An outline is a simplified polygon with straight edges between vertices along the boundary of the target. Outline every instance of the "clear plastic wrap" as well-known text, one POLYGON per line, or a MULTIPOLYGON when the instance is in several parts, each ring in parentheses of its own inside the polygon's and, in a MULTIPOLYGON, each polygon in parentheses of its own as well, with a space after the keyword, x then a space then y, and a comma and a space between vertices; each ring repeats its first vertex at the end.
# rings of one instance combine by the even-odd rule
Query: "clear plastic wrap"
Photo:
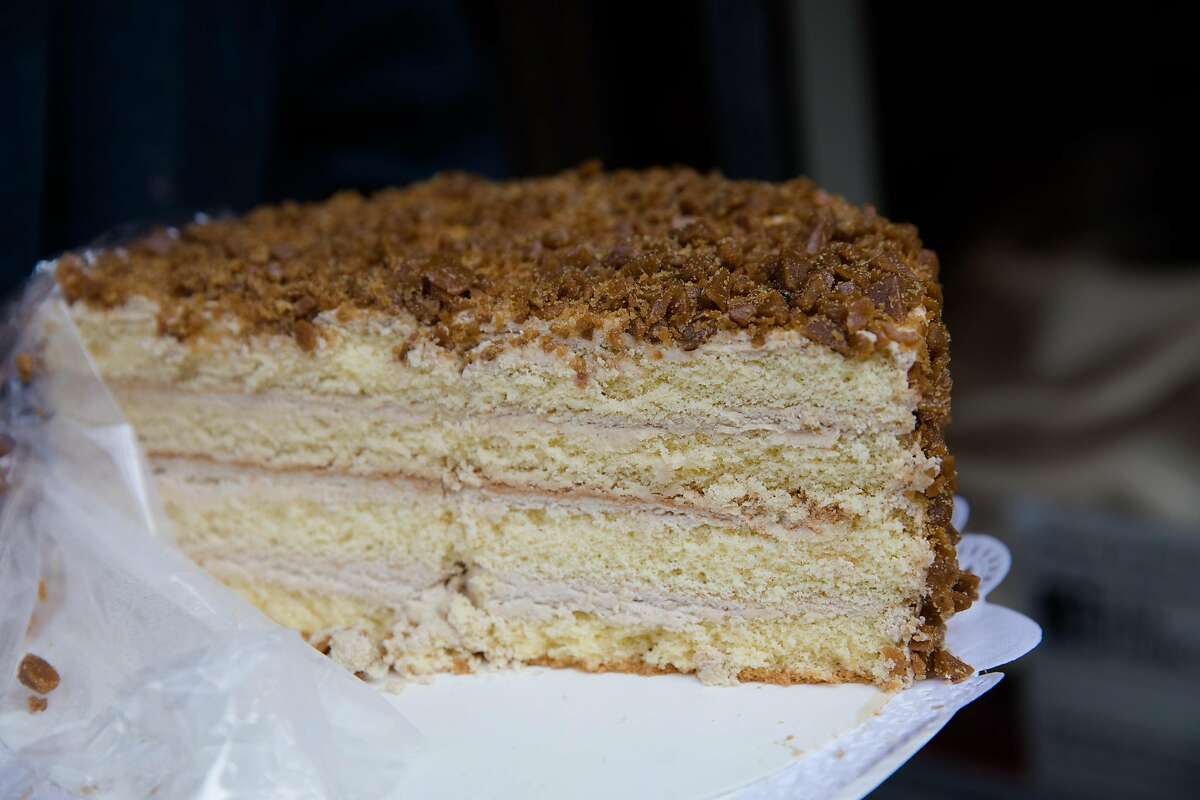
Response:
POLYGON ((7 487, 0 504, 0 797, 57 797, 69 794, 111 798, 388 797, 422 747, 419 735, 381 693, 362 683, 213 580, 172 546, 171 535, 134 437, 85 352, 46 264, 42 266, 10 315, 4 337, 3 431, 12 450, 2 461, 7 487), (18 665, 28 652, 42 657, 60 674, 59 686, 42 696, 18 680, 18 665))

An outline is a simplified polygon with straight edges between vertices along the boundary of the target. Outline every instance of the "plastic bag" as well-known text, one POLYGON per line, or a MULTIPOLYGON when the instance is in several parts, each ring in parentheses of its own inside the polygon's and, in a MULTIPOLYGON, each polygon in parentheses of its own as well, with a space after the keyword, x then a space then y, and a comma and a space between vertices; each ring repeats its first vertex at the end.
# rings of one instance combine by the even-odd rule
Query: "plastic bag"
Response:
POLYGON ((2 429, 14 447, 3 460, 8 484, 0 505, 0 797, 62 797, 63 792, 108 798, 391 797, 421 746, 419 735, 384 697, 311 648, 294 632, 276 625, 194 565, 174 545, 135 437, 91 364, 52 278, 52 265, 42 265, 8 322, 2 429), (42 696, 17 680, 18 665, 28 652, 45 659, 61 677, 58 687, 42 696))

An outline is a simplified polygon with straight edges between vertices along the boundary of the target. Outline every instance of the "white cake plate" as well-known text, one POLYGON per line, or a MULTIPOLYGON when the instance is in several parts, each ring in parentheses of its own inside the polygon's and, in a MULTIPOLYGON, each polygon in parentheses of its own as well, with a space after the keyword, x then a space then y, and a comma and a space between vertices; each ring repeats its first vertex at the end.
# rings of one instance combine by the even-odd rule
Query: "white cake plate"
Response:
MULTIPOLYGON (((926 680, 894 695, 861 685, 783 687, 757 684, 710 688, 687 676, 646 677, 532 668, 516 671, 464 676, 440 676, 430 683, 406 686, 392 701, 426 738, 428 749, 412 768, 403 795, 423 798, 638 797, 673 798, 863 797, 912 756, 963 706, 982 695, 1003 677, 999 672, 979 674, 958 685, 926 680)), ((959 544, 959 561, 981 577, 981 601, 949 622, 947 637, 950 650, 982 671, 1015 659, 1035 648, 1042 635, 1037 624, 1015 611, 986 603, 982 598, 1002 580, 1012 563, 1006 547, 993 537, 968 533, 959 544)), ((955 509, 960 531, 967 507, 960 500, 955 509)))

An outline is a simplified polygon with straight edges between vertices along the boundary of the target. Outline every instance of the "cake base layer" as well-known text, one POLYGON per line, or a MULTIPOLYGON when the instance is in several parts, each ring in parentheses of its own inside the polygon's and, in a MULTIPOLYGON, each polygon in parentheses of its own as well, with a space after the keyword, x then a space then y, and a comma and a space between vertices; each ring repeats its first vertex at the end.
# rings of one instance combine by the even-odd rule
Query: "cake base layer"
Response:
POLYGON ((785 618, 766 620, 730 620, 696 623, 677 630, 649 625, 615 624, 582 612, 549 619, 507 619, 477 608, 462 594, 451 595, 443 616, 416 622, 391 608, 352 598, 289 589, 269 583, 225 578, 226 583, 278 622, 304 632, 308 640, 363 677, 380 678, 392 671, 409 676, 509 667, 520 664, 649 675, 692 672, 705 683, 759 682, 777 684, 861 682, 890 686, 907 671, 907 656, 880 632, 878 623, 859 617, 834 617, 819 621, 785 618))
POLYGON ((347 476, 259 471, 161 458, 155 462, 158 480, 183 549, 282 623, 310 633, 361 637, 350 665, 363 672, 386 666, 413 673, 499 664, 560 662, 595 669, 629 668, 694 672, 708 682, 743 679, 823 682, 854 679, 887 684, 907 658, 906 643, 919 624, 914 599, 919 597, 931 556, 925 539, 891 530, 844 529, 837 535, 769 535, 698 516, 609 501, 571 501, 545 496, 514 496, 470 489, 447 493, 435 485, 347 476))

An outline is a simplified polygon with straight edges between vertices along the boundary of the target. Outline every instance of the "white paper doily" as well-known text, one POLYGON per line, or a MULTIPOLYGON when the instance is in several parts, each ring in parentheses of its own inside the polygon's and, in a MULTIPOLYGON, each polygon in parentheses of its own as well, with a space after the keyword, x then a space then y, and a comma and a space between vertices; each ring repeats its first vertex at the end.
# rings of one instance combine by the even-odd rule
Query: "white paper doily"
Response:
MULTIPOLYGON (((425 736, 429 749, 414 767, 404 794, 429 798, 522 798, 531 796, 705 798, 863 797, 928 741, 961 707, 982 695, 1002 678, 1000 673, 983 673, 958 684, 926 680, 892 696, 863 685, 781 687, 755 684, 709 688, 686 676, 643 677, 617 674, 595 675, 539 668, 469 676, 440 676, 429 684, 408 686, 392 701, 425 736)), ((981 576, 981 601, 949 622, 947 638, 951 650, 982 672, 1017 658, 1036 646, 1042 634, 1036 623, 1013 611, 986 603, 983 598, 1002 580, 1012 562, 1004 545, 988 535, 967 534, 959 545, 960 562, 981 576)), ((956 503, 955 523, 965 525, 966 503, 956 503)))

